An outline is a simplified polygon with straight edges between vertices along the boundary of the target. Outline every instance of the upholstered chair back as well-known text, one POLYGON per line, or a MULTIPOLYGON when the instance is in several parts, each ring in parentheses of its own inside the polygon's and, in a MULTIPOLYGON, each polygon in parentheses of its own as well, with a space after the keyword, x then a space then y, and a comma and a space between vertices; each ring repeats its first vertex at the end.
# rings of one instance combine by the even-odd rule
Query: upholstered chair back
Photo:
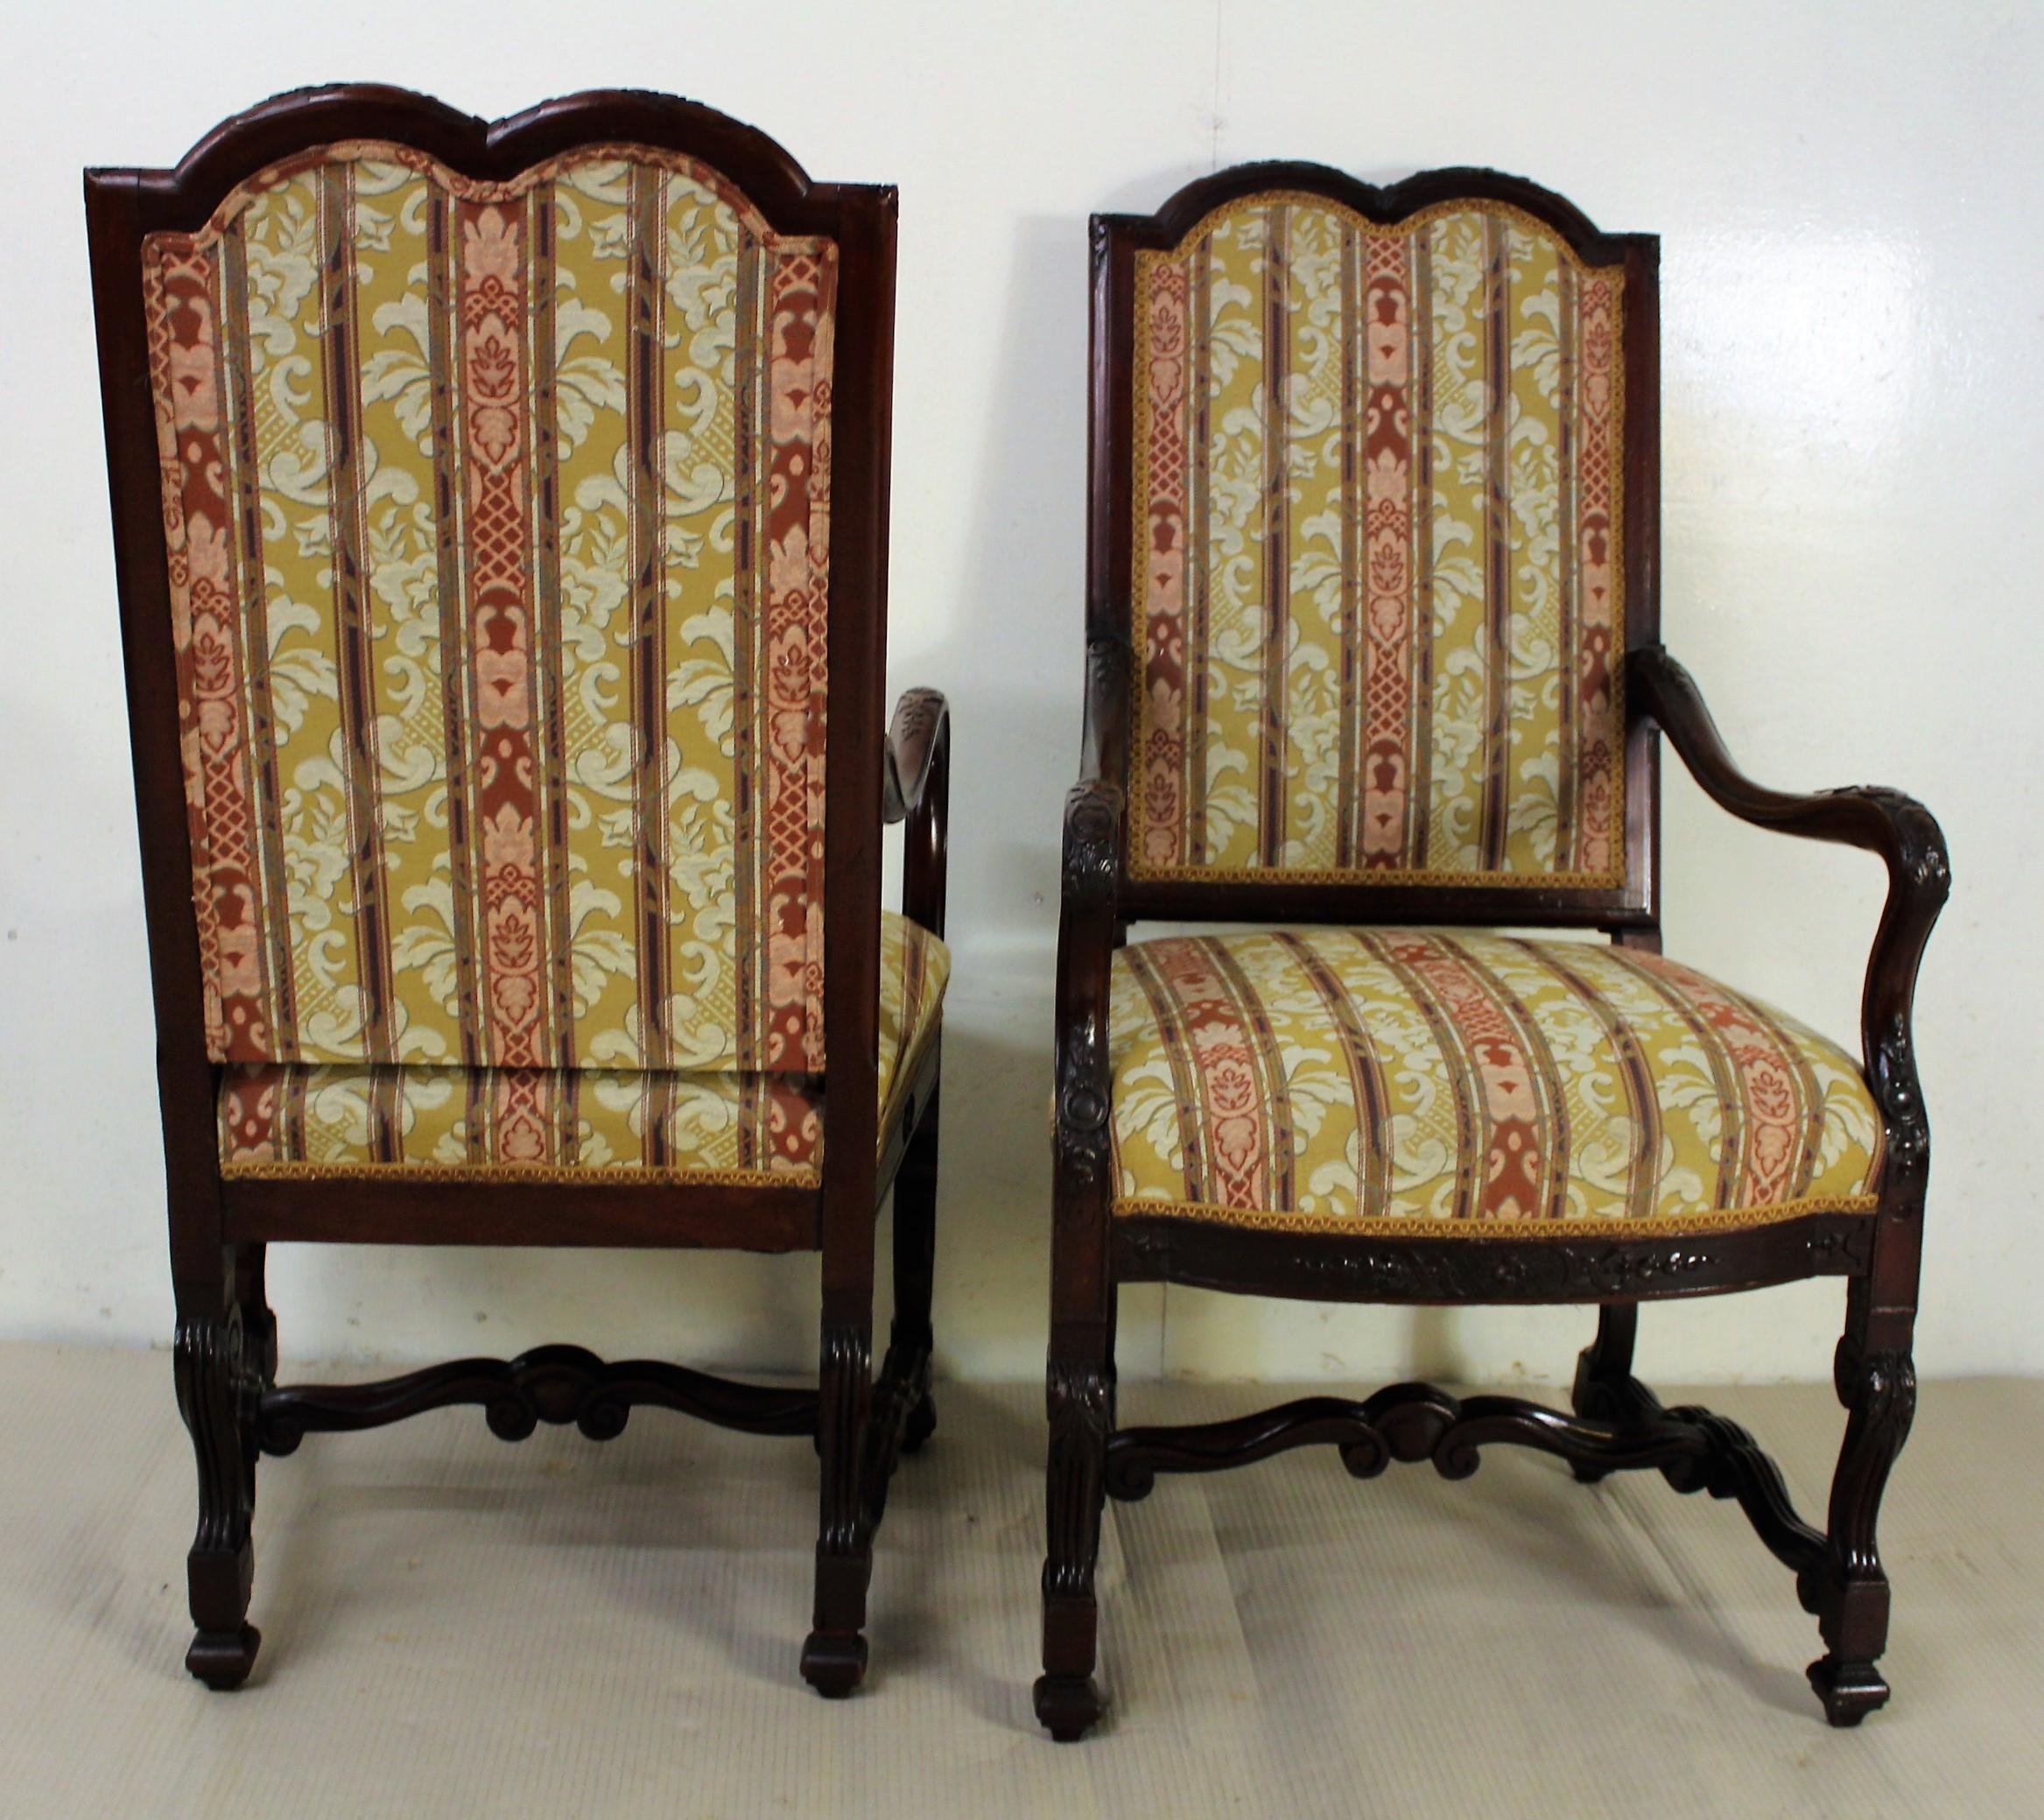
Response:
POLYGON ((586 148, 504 184, 471 181, 400 145, 351 142, 290 159, 236 190, 199 233, 151 235, 144 258, 209 1051, 215 1060, 808 1072, 822 1067, 823 790, 834 245, 777 235, 723 177, 688 158, 633 146, 586 148))
POLYGON ((1173 249, 1136 254, 1133 520, 1135 705, 1130 788, 1132 877, 1587 887, 1619 885, 1624 872, 1621 542, 1623 270, 1585 266, 1553 228, 1498 201, 1447 202, 1385 227, 1315 194, 1279 191, 1245 196, 1210 213, 1173 249))

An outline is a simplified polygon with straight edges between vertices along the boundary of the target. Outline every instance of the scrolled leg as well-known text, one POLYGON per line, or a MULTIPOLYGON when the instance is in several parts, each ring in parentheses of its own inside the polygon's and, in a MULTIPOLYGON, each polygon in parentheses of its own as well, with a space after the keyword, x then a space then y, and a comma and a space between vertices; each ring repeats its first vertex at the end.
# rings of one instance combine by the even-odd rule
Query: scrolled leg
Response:
POLYGON ((846 1697, 860 1685, 867 1663, 867 1643, 862 1634, 872 1563, 864 1459, 872 1395, 869 1325, 825 1325, 823 1339, 818 1429, 821 1489, 813 1627, 802 1652, 801 1670, 804 1679, 825 1697, 846 1697))
POLYGON ((175 1338, 174 1368, 179 1408, 193 1442, 198 1479, 199 1521, 187 1563, 190 1609, 196 1632, 185 1660, 188 1671, 217 1692, 238 1687, 251 1671, 261 1637, 246 1620, 253 1574, 252 1526, 256 1444, 255 1426, 261 1366, 249 1358, 240 1309, 231 1304, 221 1312, 180 1316, 175 1338))
POLYGON ((1828 1528, 1829 1551, 1822 1567, 1806 1577, 1799 1589, 1804 1603, 1817 1617, 1827 1653, 1809 1667, 1808 1676, 1833 1726, 1851 1726, 1887 1702, 1891 1690, 1875 1665, 1886 1643, 1891 1590, 1879 1555, 1876 1534, 1879 1506, 1888 1477, 1913 1423, 1916 1395, 1914 1360, 1907 1348, 1868 1349, 1850 1332, 1838 1346, 1833 1378, 1849 1418, 1832 1487, 1828 1528))
POLYGON ((1113 1427, 1113 1367, 1103 1344, 1098 1357, 1052 1359, 1049 1367, 1048 1549, 1043 1577, 1044 1671, 1034 1686, 1035 1708, 1039 1720, 1059 1743, 1078 1741, 1099 1720, 1106 1704, 1095 1681, 1099 1615, 1094 1585, 1104 1498, 1106 1444, 1113 1427))

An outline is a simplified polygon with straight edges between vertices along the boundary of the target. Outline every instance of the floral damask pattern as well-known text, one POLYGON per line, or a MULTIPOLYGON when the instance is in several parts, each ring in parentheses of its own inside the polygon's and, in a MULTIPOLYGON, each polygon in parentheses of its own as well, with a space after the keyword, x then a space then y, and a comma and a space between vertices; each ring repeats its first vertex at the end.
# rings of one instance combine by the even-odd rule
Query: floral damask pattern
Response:
POLYGON ((159 439, 209 1051, 216 1060, 460 1068, 811 1072, 822 1068, 822 805, 834 247, 779 235, 713 170, 642 147, 591 147, 500 185, 467 180, 400 146, 344 143, 306 154, 242 186, 199 234, 151 236, 143 271, 159 439))
POLYGON ((1434 1220, 1448 1229, 1494 1231, 1498 1222, 1602 1221, 1645 1230, 1749 1225, 1821 1211, 1872 1212, 1880 1170, 1882 1125, 1859 1067, 1841 1049, 1789 1018, 1662 957, 1591 943, 1359 927, 1156 939, 1118 951, 1112 986, 1110 1047, 1118 1212, 1169 1212, 1338 1231, 1434 1220))
MULTIPOLYGON (((677 1180, 768 1181, 790 1186, 819 1184, 825 1124, 823 1092, 815 1079, 783 1073, 264 1063, 231 1065, 224 1072, 218 1107, 222 1173, 231 1177, 289 1178, 313 1170, 422 1170, 534 1171, 654 1170, 677 1180)), ((882 1149, 904 1109, 906 1095, 937 1032, 950 963, 945 945, 916 924, 883 912, 878 1061, 882 1149)))
POLYGON ((1207 217, 1176 250, 1137 254, 1134 605, 1138 720, 1131 783, 1132 872, 1144 877, 1368 875, 1375 882, 1618 883, 1622 869, 1620 499, 1620 273, 1584 264, 1549 228, 1500 204, 1447 204, 1384 228, 1317 197, 1278 192, 1240 200, 1207 217))

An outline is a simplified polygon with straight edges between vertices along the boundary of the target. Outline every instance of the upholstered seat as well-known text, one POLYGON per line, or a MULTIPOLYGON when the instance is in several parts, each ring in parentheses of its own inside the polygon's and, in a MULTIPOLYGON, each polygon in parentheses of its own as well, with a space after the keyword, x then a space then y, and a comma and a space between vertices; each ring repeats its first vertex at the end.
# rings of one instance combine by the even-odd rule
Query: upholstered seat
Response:
POLYGON ((1498 1221, 1625 1223, 1629 1233, 1756 1225, 1819 1212, 1872 1212, 1880 1163, 1882 1125, 1858 1065, 1835 1044, 1769 1008, 1664 958, 1600 944, 1359 927, 1162 938, 1128 945, 1114 956, 1110 1049, 1118 1212, 1184 1215, 1304 1230, 1410 1230, 1415 1221, 1477 1234, 1498 1221))
MULTIPOLYGON (((221 1170, 228 1177, 281 1177, 399 1169, 416 1173, 630 1171, 682 1181, 820 1182, 823 1142, 822 1094, 813 1077, 756 1072, 505 1069, 260 1063, 229 1066, 219 1096, 221 1170)), ((938 1030, 951 959, 943 942, 897 914, 882 911, 878 1065, 882 1149, 904 1109, 909 1087, 938 1030)))

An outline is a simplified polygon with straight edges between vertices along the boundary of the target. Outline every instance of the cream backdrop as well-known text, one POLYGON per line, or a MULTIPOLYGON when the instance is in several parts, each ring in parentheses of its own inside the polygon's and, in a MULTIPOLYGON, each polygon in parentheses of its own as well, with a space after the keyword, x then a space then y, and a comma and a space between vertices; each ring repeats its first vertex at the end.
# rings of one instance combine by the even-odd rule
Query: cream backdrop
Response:
MULTIPOLYGON (((1788 787, 1893 782, 1928 800, 1949 832, 1957 886, 1921 979, 1918 1047, 1935 1136, 1920 1364, 1929 1374, 2044 1368, 2033 1168, 2040 1054, 2040 484, 2044 467, 2044 8, 2019 4, 1259 4, 751 6, 667 0, 356 4, 67 5, 15 13, 1 81, 11 256, 0 264, 0 497, 7 500, 0 698, 0 1334, 161 1344, 171 1331, 148 997, 79 189, 84 163, 170 163, 219 117, 282 88, 335 76, 396 81, 492 116, 582 86, 651 85, 698 97, 769 130, 819 177, 897 182, 903 202, 890 679, 946 688, 957 721, 939 1348, 952 1374, 1021 1376, 1039 1368, 1046 1320, 1050 1014, 1059 805, 1078 750, 1088 211, 1148 208, 1216 165, 1270 156, 1324 160, 1381 182, 1437 164, 1492 165, 1558 188, 1604 227, 1664 236, 1665 626, 1752 771, 1788 787)), ((562 1339, 732 1365, 796 1366, 812 1354, 815 1263, 715 1255, 281 1250, 271 1271, 287 1355, 418 1358, 562 1339)), ((1668 947, 1849 1039, 1882 880, 1877 861, 1744 830, 1671 771, 1665 801, 1668 947)), ((1133 1291, 1122 1322, 1124 1372, 1370 1380, 1408 1373, 1566 1379, 1588 1312, 1345 1311, 1133 1291)), ((1641 1353, 1649 1376, 1812 1377, 1827 1372, 1841 1291, 1812 1286, 1648 1312, 1641 1353)))

